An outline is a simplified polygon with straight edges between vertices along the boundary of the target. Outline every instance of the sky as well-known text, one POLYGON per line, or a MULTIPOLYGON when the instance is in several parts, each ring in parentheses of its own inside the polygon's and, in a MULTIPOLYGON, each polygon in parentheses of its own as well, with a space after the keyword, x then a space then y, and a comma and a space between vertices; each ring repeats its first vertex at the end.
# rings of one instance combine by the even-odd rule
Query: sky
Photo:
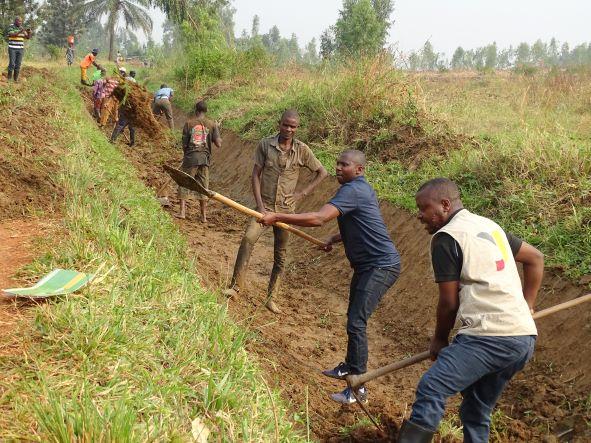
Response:
MULTIPOLYGON (((500 48, 525 42, 532 43, 539 38, 548 42, 553 36, 561 43, 567 41, 571 46, 584 42, 591 42, 590 26, 591 14, 591 0, 395 0, 394 23, 390 30, 389 44, 406 53, 420 49, 428 39, 438 52, 445 52, 449 57, 458 46, 468 49, 486 45, 495 41, 500 48)), ((297 35, 300 46, 304 46, 313 38, 319 39, 322 32, 337 20, 343 0, 233 0, 237 37, 245 29, 250 32, 252 19, 255 14, 260 17, 260 33, 266 33, 273 25, 277 25, 282 35, 288 38, 293 32, 297 35)), ((154 13, 156 28, 152 38, 161 42, 161 30, 162 14, 154 13)))

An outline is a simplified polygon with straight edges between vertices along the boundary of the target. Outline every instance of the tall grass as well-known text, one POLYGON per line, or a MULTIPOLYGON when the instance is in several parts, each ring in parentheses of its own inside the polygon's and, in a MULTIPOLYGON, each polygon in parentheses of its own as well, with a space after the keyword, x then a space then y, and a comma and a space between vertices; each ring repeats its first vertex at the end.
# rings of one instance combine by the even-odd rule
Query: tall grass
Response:
POLYGON ((544 250, 547 265, 558 267, 574 278, 591 273, 591 87, 591 74, 585 71, 574 73, 552 72, 530 77, 499 75, 482 75, 467 79, 450 75, 415 77, 396 70, 384 59, 364 59, 335 65, 329 64, 313 70, 296 67, 268 73, 252 80, 221 89, 210 101, 210 110, 227 127, 252 140, 274 133, 281 110, 292 108, 299 110, 302 116, 299 137, 309 143, 328 168, 332 169, 336 153, 347 148, 363 148, 370 156, 368 175, 382 197, 411 211, 415 211, 414 194, 421 182, 436 176, 448 176, 460 184, 464 202, 470 209, 497 220, 502 226, 544 250))
POLYGON ((51 84, 36 76, 26 86, 53 104, 56 112, 45 120, 60 134, 58 141, 68 153, 61 158, 59 182, 65 190, 64 223, 67 235, 34 266, 38 274, 58 266, 92 272, 101 269, 95 283, 83 292, 37 307, 32 331, 23 327, 22 353, 0 359, 0 434, 3 440, 31 440, 61 442, 190 441, 192 421, 199 418, 219 441, 247 441, 304 440, 296 434, 277 392, 268 390, 259 369, 244 350, 249 334, 230 322, 225 308, 212 293, 203 290, 186 255, 187 245, 168 216, 161 211, 154 195, 143 186, 120 152, 106 141, 87 115, 77 90, 68 84, 71 79, 62 78, 51 84))

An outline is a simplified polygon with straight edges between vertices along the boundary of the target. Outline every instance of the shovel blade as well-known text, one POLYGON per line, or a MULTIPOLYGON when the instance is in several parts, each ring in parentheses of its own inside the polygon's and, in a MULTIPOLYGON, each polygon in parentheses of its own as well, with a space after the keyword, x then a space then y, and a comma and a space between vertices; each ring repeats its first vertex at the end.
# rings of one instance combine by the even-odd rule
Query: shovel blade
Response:
POLYGON ((212 197, 214 193, 200 185, 195 179, 195 178, 184 172, 180 170, 167 165, 162 166, 164 169, 178 185, 184 188, 212 197))

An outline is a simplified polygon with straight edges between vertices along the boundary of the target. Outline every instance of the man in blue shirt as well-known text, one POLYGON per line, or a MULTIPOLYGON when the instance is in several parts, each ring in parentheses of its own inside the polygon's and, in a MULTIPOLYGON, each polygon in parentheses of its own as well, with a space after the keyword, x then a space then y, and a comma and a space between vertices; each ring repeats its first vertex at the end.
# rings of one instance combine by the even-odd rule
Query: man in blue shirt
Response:
POLYGON ((152 108, 154 115, 158 116, 164 113, 167 121, 167 123, 170 129, 173 129, 173 115, 172 111, 171 100, 173 96, 173 89, 168 87, 166 84, 162 84, 159 90, 155 92, 154 97, 152 108))
MULTIPOLYGON (((341 186, 333 198, 316 212, 296 214, 272 213, 268 212, 258 221, 264 225, 270 225, 278 221, 300 226, 318 227, 337 217, 339 232, 329 238, 322 249, 327 252, 331 250, 334 243, 343 242, 346 254, 354 271, 350 286, 347 319, 348 346, 345 361, 333 368, 322 372, 325 376, 344 380, 348 374, 361 374, 367 371, 368 348, 366 330, 368 320, 383 296, 398 278, 400 271, 400 257, 389 235, 381 214, 375 192, 364 178, 365 156, 361 151, 349 150, 342 153, 336 163, 336 176, 341 186)), ((343 391, 330 396, 339 403, 348 404, 357 402, 349 387, 343 391)), ((361 385, 355 393, 362 402, 367 401, 367 388, 361 385)))

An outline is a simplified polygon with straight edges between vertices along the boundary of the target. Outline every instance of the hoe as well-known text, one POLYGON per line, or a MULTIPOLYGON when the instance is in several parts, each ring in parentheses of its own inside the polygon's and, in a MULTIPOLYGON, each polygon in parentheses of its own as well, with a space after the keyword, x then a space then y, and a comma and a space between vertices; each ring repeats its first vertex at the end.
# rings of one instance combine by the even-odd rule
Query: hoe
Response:
MULTIPOLYGON (((163 168, 179 186, 198 192, 239 211, 247 215, 254 217, 258 219, 263 217, 263 214, 238 203, 222 195, 203 187, 191 176, 182 171, 164 164, 163 168)), ((277 222, 273 225, 292 233, 318 246, 325 246, 324 242, 302 231, 282 222, 277 222)))
MULTIPOLYGON (((388 374, 395 371, 412 365, 430 358, 430 351, 425 351, 407 358, 359 375, 349 375, 346 379, 348 386, 352 388, 352 392, 356 399, 355 389, 365 383, 388 374)), ((534 313, 532 318, 538 319, 580 304, 591 301, 591 293, 534 313)), ((357 402, 377 428, 383 432, 381 428, 369 413, 363 404, 359 400, 357 402)))

